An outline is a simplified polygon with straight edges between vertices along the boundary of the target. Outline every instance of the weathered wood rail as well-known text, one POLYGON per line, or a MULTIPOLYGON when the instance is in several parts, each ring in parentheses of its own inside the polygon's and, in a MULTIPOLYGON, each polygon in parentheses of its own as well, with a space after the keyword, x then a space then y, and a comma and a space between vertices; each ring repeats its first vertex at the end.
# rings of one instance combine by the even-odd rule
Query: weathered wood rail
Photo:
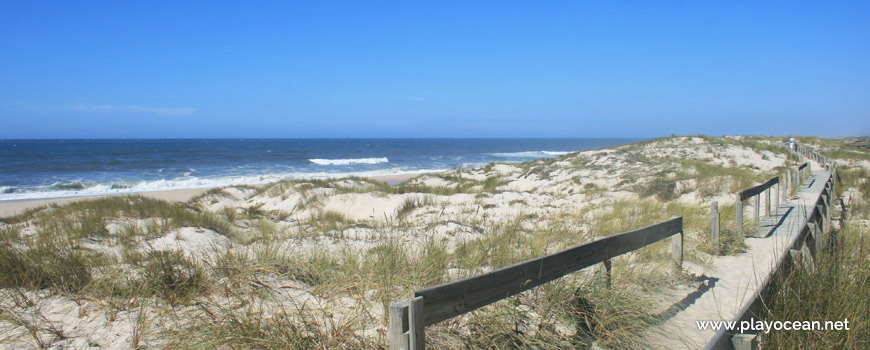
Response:
POLYGON ((736 226, 738 234, 744 234, 743 219, 743 202, 751 198, 755 197, 754 216, 755 222, 760 222, 761 202, 761 195, 765 193, 766 199, 766 215, 770 217, 772 213, 776 213, 779 206, 780 198, 779 184, 780 182, 778 175, 761 184, 744 190, 737 193, 736 206, 736 226), (772 207, 771 198, 771 193, 774 186, 778 186, 775 196, 775 203, 772 207))
MULTIPOLYGON (((738 234, 745 234, 743 222, 744 208, 744 201, 755 198, 753 214, 755 222, 759 224, 761 217, 761 198, 762 194, 766 197, 765 206, 765 216, 777 216, 781 197, 787 198, 791 190, 800 186, 804 180, 810 177, 812 173, 809 161, 805 162, 793 168, 787 169, 785 173, 778 175, 759 185, 737 192, 735 206, 735 223, 738 234), (772 190, 776 185, 776 192, 772 190)), ((785 143, 778 143, 777 146, 784 148, 804 160, 812 160, 819 162, 826 169, 833 172, 837 164, 828 161, 827 157, 804 145, 795 143, 793 147, 785 143)), ((713 220, 711 231, 711 238, 715 243, 719 237, 718 216, 718 203, 711 204, 713 220)))
POLYGON ((668 237, 672 237, 672 257, 677 267, 682 269, 683 249, 683 217, 677 217, 664 222, 638 229, 602 238, 555 253, 522 262, 487 273, 415 291, 413 299, 396 303, 389 307, 389 337, 391 349, 425 349, 425 327, 474 310, 533 288, 587 267, 602 263, 609 277, 610 259, 652 244, 668 237))
MULTIPOLYGON (((745 235, 743 214, 744 216, 744 201, 754 197, 755 199, 754 212, 754 218, 756 223, 760 222, 761 196, 763 193, 766 197, 766 214, 768 217, 775 216, 779 216, 779 210, 781 198, 788 198, 789 194, 793 188, 799 187, 803 180, 809 176, 809 163, 806 162, 798 166, 785 170, 785 172, 760 184, 736 193, 735 208, 735 224, 737 234, 745 235), (770 201, 773 195, 774 201, 770 201), (773 187, 776 186, 775 193, 773 187)), ((719 251, 720 225, 718 202, 714 200, 711 204, 711 240, 717 252, 719 251)))

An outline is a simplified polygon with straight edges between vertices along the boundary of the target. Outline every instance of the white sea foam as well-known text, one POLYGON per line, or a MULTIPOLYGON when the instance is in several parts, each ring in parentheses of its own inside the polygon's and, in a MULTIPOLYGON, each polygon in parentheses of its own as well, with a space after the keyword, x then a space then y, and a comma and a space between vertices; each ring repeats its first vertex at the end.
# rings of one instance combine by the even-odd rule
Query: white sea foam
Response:
POLYGON ((376 164, 387 163, 390 161, 385 156, 380 158, 368 158, 334 159, 309 159, 309 162, 320 165, 339 165, 362 164, 376 164))
POLYGON ((311 179, 323 179, 353 176, 364 177, 398 175, 439 172, 450 169, 418 169, 394 168, 375 171, 334 173, 330 172, 291 173, 248 176, 235 176, 215 178, 209 178, 187 177, 170 180, 159 180, 120 184, 116 183, 86 184, 82 189, 60 189, 50 186, 20 189, 6 186, 0 187, 0 201, 56 198, 105 195, 110 194, 124 194, 159 191, 219 187, 245 185, 259 185, 284 180, 311 179))
POLYGON ((502 157, 508 157, 515 158, 513 157, 524 158, 537 158, 546 157, 559 156, 571 153, 572 152, 550 151, 528 151, 524 152, 519 152, 497 153, 492 153, 492 155, 502 157))

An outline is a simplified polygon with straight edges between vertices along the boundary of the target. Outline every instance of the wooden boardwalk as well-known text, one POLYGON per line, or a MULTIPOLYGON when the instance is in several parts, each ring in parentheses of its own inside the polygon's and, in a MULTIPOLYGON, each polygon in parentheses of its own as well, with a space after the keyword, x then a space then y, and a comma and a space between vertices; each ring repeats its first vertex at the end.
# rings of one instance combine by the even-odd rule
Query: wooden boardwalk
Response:
POLYGON ((815 201, 824 189, 825 183, 830 174, 817 164, 811 164, 815 170, 813 176, 803 183, 796 197, 782 200, 774 215, 762 220, 755 237, 746 237, 747 252, 736 256, 714 257, 712 266, 703 267, 703 271, 691 271, 696 274, 701 272, 701 282, 697 289, 670 308, 677 311, 663 323, 652 328, 647 335, 647 339, 659 349, 703 349, 717 335, 715 330, 700 330, 696 321, 732 321, 744 305, 751 302, 766 278, 773 272, 780 257, 789 254, 789 249, 798 237, 808 215, 814 208, 815 201))

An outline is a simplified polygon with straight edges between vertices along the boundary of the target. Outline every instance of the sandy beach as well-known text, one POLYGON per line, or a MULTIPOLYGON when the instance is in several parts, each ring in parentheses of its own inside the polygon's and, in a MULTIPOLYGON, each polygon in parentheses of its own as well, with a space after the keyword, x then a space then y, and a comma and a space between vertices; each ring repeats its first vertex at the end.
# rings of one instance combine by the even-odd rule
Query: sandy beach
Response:
MULTIPOLYGON (((130 195, 140 195, 145 197, 163 200, 184 202, 204 193, 212 188, 196 188, 194 189, 185 189, 162 191, 158 191, 90 196, 68 197, 43 199, 0 201, 0 217, 6 217, 13 216, 26 210, 42 206, 55 205, 61 205, 78 201, 130 195)), ((395 184, 404 182, 421 174, 402 174, 400 175, 374 176, 368 178, 382 183, 395 184)))

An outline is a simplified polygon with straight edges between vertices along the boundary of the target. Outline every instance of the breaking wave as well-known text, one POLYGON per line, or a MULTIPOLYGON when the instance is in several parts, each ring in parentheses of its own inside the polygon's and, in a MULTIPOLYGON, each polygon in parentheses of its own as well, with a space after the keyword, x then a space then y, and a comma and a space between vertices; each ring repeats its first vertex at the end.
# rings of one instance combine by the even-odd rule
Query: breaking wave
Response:
POLYGON ((375 164, 388 163, 389 161, 385 156, 380 158, 362 158, 340 159, 309 159, 308 161, 315 164, 322 165, 341 165, 364 164, 375 164))
POLYGON ((492 155, 500 157, 523 158, 534 158, 549 157, 565 155, 572 152, 550 151, 527 151, 525 152, 520 152, 498 153, 492 153, 492 155))
POLYGON ((366 177, 429 173, 450 170, 447 168, 395 168, 372 171, 354 172, 304 172, 209 178, 185 177, 168 180, 140 181, 134 182, 86 183, 76 182, 69 184, 54 184, 46 186, 21 187, 5 186, 0 186, 0 201, 90 196, 113 194, 128 194, 146 192, 217 187, 245 185, 259 185, 284 180, 319 179, 338 178, 352 176, 366 177))

